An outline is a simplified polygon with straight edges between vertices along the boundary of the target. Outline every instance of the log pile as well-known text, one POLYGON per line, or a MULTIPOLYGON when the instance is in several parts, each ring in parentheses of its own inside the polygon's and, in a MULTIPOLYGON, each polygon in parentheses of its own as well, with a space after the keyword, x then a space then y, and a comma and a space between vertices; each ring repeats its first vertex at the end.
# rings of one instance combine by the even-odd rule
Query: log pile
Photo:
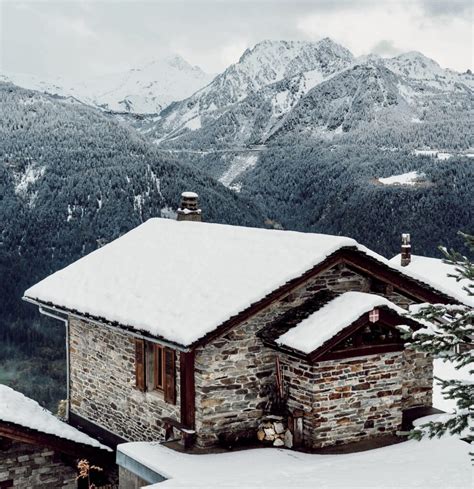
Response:
POLYGON ((293 436, 291 432, 287 427, 283 417, 277 416, 268 416, 263 418, 258 428, 257 437, 260 442, 277 447, 283 447, 292 448, 293 444, 293 436))

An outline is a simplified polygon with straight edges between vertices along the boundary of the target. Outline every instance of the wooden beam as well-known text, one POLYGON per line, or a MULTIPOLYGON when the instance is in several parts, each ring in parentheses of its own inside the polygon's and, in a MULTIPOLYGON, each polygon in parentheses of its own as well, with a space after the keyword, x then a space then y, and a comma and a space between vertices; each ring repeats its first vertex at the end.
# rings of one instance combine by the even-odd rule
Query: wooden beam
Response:
POLYGON ((195 351, 185 353, 181 351, 180 356, 180 397, 181 419, 181 423, 185 426, 191 429, 194 429, 195 423, 195 351))

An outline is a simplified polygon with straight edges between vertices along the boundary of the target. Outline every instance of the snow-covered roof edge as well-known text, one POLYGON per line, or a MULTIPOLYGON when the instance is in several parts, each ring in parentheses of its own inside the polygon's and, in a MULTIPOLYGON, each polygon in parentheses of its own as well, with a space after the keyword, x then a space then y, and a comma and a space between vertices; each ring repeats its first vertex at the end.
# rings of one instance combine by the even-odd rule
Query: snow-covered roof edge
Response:
POLYGON ((0 383, 0 422, 6 422, 42 433, 54 436, 76 443, 89 446, 111 452, 111 448, 103 444, 86 434, 56 417, 49 411, 39 405, 36 401, 13 389, 0 383))

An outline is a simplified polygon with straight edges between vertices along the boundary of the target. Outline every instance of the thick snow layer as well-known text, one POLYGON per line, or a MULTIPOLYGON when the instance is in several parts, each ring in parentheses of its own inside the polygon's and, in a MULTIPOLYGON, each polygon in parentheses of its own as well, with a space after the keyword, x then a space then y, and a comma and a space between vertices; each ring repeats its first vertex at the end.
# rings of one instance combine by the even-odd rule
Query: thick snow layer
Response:
MULTIPOLYGON (((407 274, 419 276, 422 281, 431 283, 438 289, 449 295, 457 298, 467 305, 474 307, 474 297, 469 295, 463 288, 468 285, 468 280, 464 279, 458 282, 455 278, 447 276, 450 274, 455 274, 455 267, 445 263, 441 259, 412 255, 410 264, 402 268, 407 274)), ((397 255, 390 260, 390 265, 399 265, 401 260, 400 255, 397 255)))
POLYGON ((412 186, 417 184, 426 175, 420 174, 416 171, 406 173, 392 176, 384 178, 378 178, 379 182, 385 185, 408 185, 412 186))
POLYGON ((222 323, 290 280, 299 276, 342 247, 354 247, 385 264, 403 272, 403 267, 392 265, 383 257, 358 244, 352 238, 308 233, 259 229, 207 223, 182 222, 153 218, 118 239, 46 278, 26 291, 25 297, 101 318, 135 328, 183 345, 189 345, 222 323))
POLYGON ((27 297, 119 322, 187 346, 223 322, 287 281, 300 275, 343 246, 355 246, 356 242, 349 238, 202 223, 173 221, 164 219, 151 219, 127 234, 45 279, 25 292, 27 297))
POLYGON ((61 438, 111 451, 109 448, 64 422, 55 417, 51 412, 43 408, 35 401, 5 385, 0 384, 0 420, 6 422, 12 423, 44 433, 54 435, 61 438))
POLYGON ((282 488, 313 489, 317 488, 332 489, 402 489, 470 489, 472 473, 468 452, 469 445, 455 438, 448 437, 438 440, 409 441, 387 447, 356 453, 340 455, 319 455, 272 448, 264 448, 217 454, 194 455, 173 451, 157 443, 138 442, 119 445, 117 450, 169 479, 147 487, 156 489, 175 488, 282 488))
POLYGON ((388 307, 401 315, 405 315, 407 311, 394 304, 383 297, 372 294, 357 292, 347 292, 337 297, 302 321, 295 327, 291 329, 277 339, 276 343, 287 346, 305 353, 310 353, 321 346, 338 333, 358 319, 364 314, 372 310, 377 307, 384 306, 388 307))

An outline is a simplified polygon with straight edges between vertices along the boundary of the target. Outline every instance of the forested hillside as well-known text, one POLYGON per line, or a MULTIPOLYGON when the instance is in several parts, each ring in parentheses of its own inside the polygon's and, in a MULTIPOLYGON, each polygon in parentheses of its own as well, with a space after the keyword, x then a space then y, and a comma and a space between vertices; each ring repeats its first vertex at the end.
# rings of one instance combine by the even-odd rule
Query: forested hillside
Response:
POLYGON ((50 96, 0 83, 0 219, 2 225, 0 235, 0 380, 10 383, 41 401, 49 404, 58 397, 58 376, 65 375, 59 366, 64 353, 61 325, 40 319, 34 307, 21 302, 23 291, 29 286, 58 269, 136 226, 151 216, 170 216, 179 203, 179 195, 184 190, 198 191, 205 219, 209 221, 261 226, 265 219, 254 205, 210 178, 156 151, 154 147, 131 129, 106 117, 98 111, 73 100, 50 96))
POLYGON ((463 250, 463 242, 457 235, 458 230, 471 231, 474 227, 474 215, 472 207, 472 197, 474 190, 474 170, 471 158, 463 157, 453 157, 446 160, 437 160, 428 156, 417 156, 408 151, 383 151, 376 147, 358 143, 338 146, 322 144, 318 147, 301 145, 290 148, 284 144, 270 148, 261 154, 259 163, 244 174, 240 180, 241 195, 253 197, 263 208, 270 218, 280 223, 284 228, 350 236, 367 246, 389 257, 399 252, 401 232, 411 233, 414 253, 437 257, 437 246, 441 244, 463 250), (417 171, 420 176, 419 182, 412 185, 384 185, 377 179, 417 171))

